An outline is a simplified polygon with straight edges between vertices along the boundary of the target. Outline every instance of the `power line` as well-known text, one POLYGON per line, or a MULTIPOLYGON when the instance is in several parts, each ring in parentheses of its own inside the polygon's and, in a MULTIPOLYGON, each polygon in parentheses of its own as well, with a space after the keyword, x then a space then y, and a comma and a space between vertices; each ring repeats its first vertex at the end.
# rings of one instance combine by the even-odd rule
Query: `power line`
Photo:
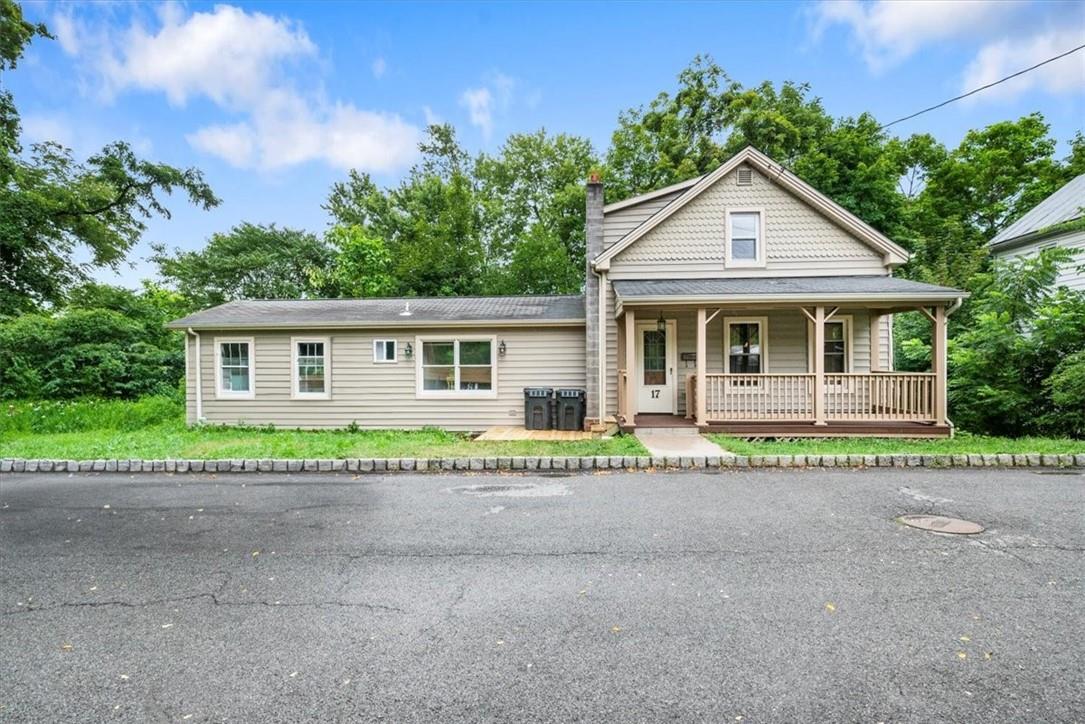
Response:
POLYGON ((1045 65, 1084 49, 1085 44, 1083 44, 1024 69, 1018 71, 998 80, 974 89, 968 92, 906 116, 892 121, 881 126, 878 130, 883 130, 893 125, 913 118, 975 94, 1032 71, 1045 65))

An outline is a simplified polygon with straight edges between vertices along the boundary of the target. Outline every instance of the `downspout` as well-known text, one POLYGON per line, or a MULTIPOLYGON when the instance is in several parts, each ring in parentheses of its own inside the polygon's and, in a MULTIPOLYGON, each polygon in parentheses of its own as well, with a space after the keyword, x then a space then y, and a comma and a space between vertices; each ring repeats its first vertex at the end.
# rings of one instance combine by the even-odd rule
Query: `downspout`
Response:
MULTIPOLYGON (((199 334, 190 327, 185 331, 194 337, 195 345, 195 420, 198 424, 204 421, 202 399, 202 368, 201 339, 199 334)), ((187 349, 186 351, 186 360, 187 358, 187 349)))
POLYGON ((607 372, 606 368, 607 358, 607 346, 606 341, 607 337, 606 316, 606 293, 607 275, 605 270, 597 273, 599 277, 598 304, 598 345, 599 351, 598 355, 599 383, 599 424, 604 426, 606 418, 607 372))

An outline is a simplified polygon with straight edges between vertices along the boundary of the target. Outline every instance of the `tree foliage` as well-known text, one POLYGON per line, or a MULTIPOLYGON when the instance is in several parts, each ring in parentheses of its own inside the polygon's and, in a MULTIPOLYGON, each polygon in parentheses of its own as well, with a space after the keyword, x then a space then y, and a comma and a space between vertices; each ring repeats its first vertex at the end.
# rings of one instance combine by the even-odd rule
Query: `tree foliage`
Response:
POLYGON ((88 396, 134 398, 154 394, 175 394, 184 369, 183 344, 179 333, 166 330, 163 324, 189 310, 187 302, 175 294, 149 284, 140 292, 90 283, 73 289, 69 306, 60 311, 31 313, 0 322, 0 398, 67 399, 88 396))
POLYGON ((275 298, 301 298, 314 296, 313 274, 327 267, 333 258, 332 252, 320 238, 308 232, 269 225, 242 223, 225 233, 214 233, 202 250, 194 251, 176 249, 171 252, 161 245, 156 245, 153 260, 158 266, 160 276, 179 293, 198 307, 214 306, 234 299, 275 298))

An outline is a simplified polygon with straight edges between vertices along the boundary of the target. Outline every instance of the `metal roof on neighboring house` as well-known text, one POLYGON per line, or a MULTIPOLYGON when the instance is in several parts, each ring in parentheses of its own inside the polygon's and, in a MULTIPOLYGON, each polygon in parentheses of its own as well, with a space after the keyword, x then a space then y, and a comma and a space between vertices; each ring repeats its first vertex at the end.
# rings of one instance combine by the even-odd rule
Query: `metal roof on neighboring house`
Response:
POLYGON ((761 277, 739 278, 619 280, 612 283, 620 301, 658 301, 665 298, 723 298, 718 301, 770 299, 776 297, 796 297, 799 302, 804 297, 822 298, 835 296, 844 299, 858 297, 873 297, 929 299, 954 299, 967 295, 960 290, 889 276, 820 276, 816 277, 761 277))
POLYGON ((579 295, 504 296, 420 298, 288 300, 242 300, 229 302, 170 322, 167 326, 171 328, 292 328, 402 326, 450 326, 457 323, 522 324, 584 323, 585 317, 584 297, 579 295))
POLYGON ((1005 244, 1022 237, 1034 235, 1056 225, 1082 217, 1082 210, 1085 205, 1085 173, 1073 179, 993 237, 990 244, 997 245, 1005 244))

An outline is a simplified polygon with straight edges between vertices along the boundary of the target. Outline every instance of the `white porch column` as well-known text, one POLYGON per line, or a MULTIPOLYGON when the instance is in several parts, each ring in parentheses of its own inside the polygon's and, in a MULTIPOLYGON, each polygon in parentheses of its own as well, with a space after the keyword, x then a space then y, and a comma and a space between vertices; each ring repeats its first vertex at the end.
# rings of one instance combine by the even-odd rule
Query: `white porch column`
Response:
POLYGON ((936 423, 940 425, 948 425, 947 402, 946 315, 944 306, 940 305, 934 308, 931 351, 932 370, 935 374, 934 391, 934 411, 936 423))
POLYGON ((636 379, 637 374, 635 312, 627 306, 624 312, 625 328, 626 387, 625 391, 626 425, 634 425, 637 411, 636 379))
POLYGON ((813 363, 815 377, 814 382, 814 398, 813 405, 815 425, 820 426, 826 425, 825 410, 824 354, 825 344, 825 307, 818 304, 815 308, 813 323, 814 327, 814 340, 813 363))
POLYGON ((870 356, 870 371, 874 372, 882 370, 880 352, 880 333, 882 316, 878 310, 871 309, 869 312, 869 334, 870 356))
POLYGON ((697 311, 696 366, 696 425, 702 428, 707 426, 706 403, 706 391, 707 351, 706 330, 707 324, 705 307, 699 307, 697 311))

